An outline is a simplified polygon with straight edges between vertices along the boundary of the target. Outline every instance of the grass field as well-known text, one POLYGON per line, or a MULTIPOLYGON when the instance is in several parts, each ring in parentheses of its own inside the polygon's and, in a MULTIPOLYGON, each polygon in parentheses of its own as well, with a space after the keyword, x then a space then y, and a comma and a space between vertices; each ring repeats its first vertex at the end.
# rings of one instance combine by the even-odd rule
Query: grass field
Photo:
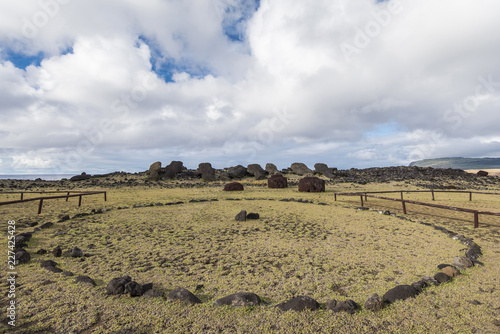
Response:
MULTIPOLYGON (((165 189, 157 186, 113 189, 108 191, 108 203, 100 196, 84 197, 82 207, 78 208, 77 199, 46 201, 42 215, 37 215, 37 202, 0 207, 5 232, 7 220, 16 220, 17 233, 34 230, 27 224, 53 222, 55 226, 34 233, 27 249, 32 255, 30 263, 17 266, 18 284, 16 295, 18 318, 15 333, 152 333, 220 332, 253 333, 277 332, 288 333, 346 332, 365 333, 498 333, 500 317, 500 225, 499 217, 481 216, 479 229, 473 229, 471 214, 408 205, 408 220, 378 213, 387 210, 402 216, 400 203, 370 199, 365 205, 374 210, 358 212, 359 198, 341 197, 336 203, 333 199, 333 191, 406 190, 415 189, 410 185, 401 183, 360 185, 345 184, 327 187, 327 192, 318 194, 300 193, 294 188, 274 190, 263 187, 259 181, 242 192, 227 193, 216 187, 165 189), (398 284, 410 284, 438 272, 437 264, 452 263, 454 257, 463 254, 464 245, 429 226, 421 225, 418 221, 435 224, 472 238, 482 247, 484 267, 471 268, 449 283, 427 289, 416 298, 397 303, 376 314, 363 309, 356 314, 332 313, 324 309, 324 303, 330 299, 342 300, 351 299, 361 305, 373 292, 381 295, 398 284), (106 285, 113 278, 129 274, 138 283, 153 283, 155 289, 167 292, 179 286, 194 292, 195 286, 204 285, 196 294, 204 303, 193 306, 158 298, 106 296, 106 285), (248 308, 213 307, 216 299, 241 291, 257 293, 267 305, 248 308), (313 312, 281 312, 272 306, 298 295, 308 295, 322 304, 323 309, 313 312), (39 261, 54 259, 61 269, 93 278, 98 287, 74 282, 75 278, 52 273, 40 267, 39 261), (79 246, 89 256, 83 259, 67 256, 55 258, 50 252, 56 245, 67 251, 79 246), (233 217, 241 210, 260 213, 260 220, 236 222, 233 217), (57 223, 60 216, 87 213, 94 209, 112 209, 102 214, 90 215, 57 223), (304 199, 314 203, 282 202, 284 198, 304 199), (50 251, 44 255, 34 254, 42 248, 50 251), (166 206, 162 204, 179 201, 185 204, 166 206), (191 203, 192 199, 217 200, 191 203)), ((476 195, 471 203, 466 194, 437 194, 435 203, 500 212, 500 196, 476 195)), ((429 201, 429 194, 405 194, 406 199, 429 201)), ((6 309, 7 297, 2 292, 1 306, 6 309)), ((7 270, 1 270, 1 280, 5 282, 7 270)), ((2 194, 2 201, 16 196, 2 194)), ((6 255, 6 241, 0 248, 6 255)), ((8 328, 2 320, 2 331, 8 328)))

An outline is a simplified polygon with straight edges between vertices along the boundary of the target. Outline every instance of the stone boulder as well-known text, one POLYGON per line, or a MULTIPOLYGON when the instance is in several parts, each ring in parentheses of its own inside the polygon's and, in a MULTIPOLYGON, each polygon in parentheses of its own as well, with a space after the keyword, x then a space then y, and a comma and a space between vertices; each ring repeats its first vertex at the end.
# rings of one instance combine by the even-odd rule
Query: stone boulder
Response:
POLYGON ((231 182, 233 183, 226 184, 223 190, 226 191, 243 191, 244 189, 243 185, 241 183, 235 182, 231 182))
POLYGON ((215 181, 215 170, 211 165, 210 163, 200 163, 197 170, 198 173, 201 174, 202 179, 206 181, 215 181))
POLYGON ((436 274, 435 273, 434 278, 435 280, 440 283, 445 283, 449 281, 450 281, 451 277, 447 275, 447 274, 443 272, 440 272, 436 274))
POLYGON ((180 161, 172 161, 169 165, 164 168, 162 178, 165 179, 173 179, 177 177, 177 174, 182 173, 184 169, 183 163, 180 161))
POLYGON ((384 308, 384 303, 381 297, 377 294, 373 294, 365 301, 364 306, 365 309, 375 312, 382 310, 383 306, 384 308))
POLYGON ((108 295, 117 295, 126 293, 126 290, 125 285, 130 282, 131 282, 131 277, 129 276, 122 276, 124 277, 120 277, 112 279, 108 284, 106 288, 106 291, 108 295))
POLYGON ((24 249, 20 248, 22 249, 18 249, 15 253, 15 263, 18 264, 28 263, 31 259, 31 256, 29 252, 24 249))
POLYGON ((280 174, 273 174, 268 180, 268 188, 278 189, 279 188, 287 188, 287 178, 283 176, 280 174))
POLYGON ((56 257, 61 257, 62 253, 62 250, 60 246, 56 246, 52 251, 53 256, 56 257))
POLYGON ((219 299, 214 302, 214 306, 220 306, 224 305, 236 307, 242 307, 249 306, 260 305, 261 301, 260 297, 254 293, 240 292, 241 293, 236 293, 219 299))
POLYGON ((70 178, 71 179, 69 180, 73 182, 86 180, 91 178, 91 175, 89 175, 84 172, 82 172, 81 175, 77 175, 70 178))
POLYGON ((287 302, 276 305, 277 308, 283 311, 287 311, 292 310, 300 312, 305 310, 308 309, 312 311, 317 310, 319 307, 319 303, 315 300, 312 298, 308 296, 298 296, 294 298, 293 298, 287 302))
POLYGON ((337 302, 336 300, 329 300, 326 304, 326 309, 334 313, 343 312, 345 312, 350 314, 354 314, 359 308, 359 305, 355 302, 353 300, 349 300, 337 302))
POLYGON ((270 175, 272 175, 278 172, 278 171, 277 167, 273 164, 271 163, 267 163, 265 169, 266 172, 270 175))
POLYGON ((183 302, 185 302, 191 304, 196 304, 201 303, 201 300, 192 293, 186 289, 182 288, 177 288, 169 292, 167 296, 168 300, 174 301, 177 300, 183 302))
POLYGON ((158 161, 151 164, 149 169, 146 173, 146 174, 148 177, 147 179, 151 181, 155 181, 159 179, 161 167, 161 162, 158 161))
POLYGON ((462 268, 468 268, 473 266, 473 262, 469 259, 466 257, 455 257, 454 259, 454 263, 457 267, 462 268))
POLYGON ((126 288, 125 289, 130 295, 130 297, 137 297, 142 295, 143 294, 142 287, 141 285, 134 281, 127 282, 124 287, 126 288))
POLYGON ((262 180, 266 178, 267 172, 258 164, 251 164, 247 166, 247 173, 255 177, 256 180, 262 180))
POLYGON ((260 217, 259 213, 248 213, 246 217, 247 220, 255 220, 260 219, 260 217))
POLYGON ((326 164, 322 163, 317 163, 314 165, 315 169, 315 173, 321 174, 329 178, 333 178, 334 176, 333 172, 334 170, 333 168, 329 168, 326 164))
POLYGON ((97 286, 97 285, 93 279, 88 276, 82 275, 75 277, 75 282, 78 283, 84 283, 89 284, 93 286, 97 286))
POLYGON ((292 165, 290 167, 292 171, 294 174, 302 176, 302 175, 311 174, 313 173, 305 164, 301 163, 292 163, 292 165))
POLYGON ((302 179, 299 182, 298 188, 299 192, 325 192, 325 181, 316 177, 306 177, 302 179))
POLYGON ((73 257, 83 257, 84 255, 83 251, 77 247, 74 247, 71 251, 70 256, 73 257))
POLYGON ((404 300, 409 298, 413 298, 418 294, 418 290, 414 287, 409 285, 400 285, 391 289, 384 294, 382 298, 384 302, 389 304, 393 303, 398 300, 404 300))
POLYGON ((236 222, 237 221, 241 221, 242 222, 246 221, 247 217, 247 211, 245 210, 240 211, 235 217, 236 222))
POLYGON ((480 171, 477 172, 477 175, 481 177, 485 177, 489 175, 489 173, 485 171, 480 170, 480 171))
POLYGON ((240 165, 236 165, 238 166, 230 167, 227 171, 230 178, 233 179, 240 179, 246 176, 247 174, 247 168, 244 167, 240 165))

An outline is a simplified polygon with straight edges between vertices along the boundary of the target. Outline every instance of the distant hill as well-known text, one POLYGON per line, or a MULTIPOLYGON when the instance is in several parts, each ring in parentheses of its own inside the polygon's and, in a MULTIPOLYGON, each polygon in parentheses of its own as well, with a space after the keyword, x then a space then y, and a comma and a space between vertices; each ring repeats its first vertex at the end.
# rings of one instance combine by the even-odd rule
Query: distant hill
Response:
POLYGON ((411 162, 408 166, 428 167, 439 168, 450 168, 466 170, 469 169, 500 169, 500 158, 471 158, 451 157, 449 158, 427 159, 411 162))

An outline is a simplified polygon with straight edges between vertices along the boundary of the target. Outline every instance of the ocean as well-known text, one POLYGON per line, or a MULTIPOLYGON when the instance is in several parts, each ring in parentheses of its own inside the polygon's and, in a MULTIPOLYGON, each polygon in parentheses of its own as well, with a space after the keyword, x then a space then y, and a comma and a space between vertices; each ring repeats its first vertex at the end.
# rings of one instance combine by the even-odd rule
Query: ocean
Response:
POLYGON ((39 178, 46 181, 57 181, 66 178, 68 179, 77 174, 12 174, 10 175, 0 175, 0 179, 5 179, 26 180, 34 180, 39 178))

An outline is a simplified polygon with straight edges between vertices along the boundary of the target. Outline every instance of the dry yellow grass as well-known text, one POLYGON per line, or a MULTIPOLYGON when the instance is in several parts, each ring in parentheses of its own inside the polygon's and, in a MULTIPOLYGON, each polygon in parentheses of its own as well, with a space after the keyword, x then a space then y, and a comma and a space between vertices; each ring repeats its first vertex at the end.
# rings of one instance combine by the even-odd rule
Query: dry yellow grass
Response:
MULTIPOLYGON (((469 332, 496 333, 498 329, 494 322, 500 319, 500 235, 498 217, 481 217, 480 229, 472 229, 472 219, 467 214, 408 205, 408 216, 413 222, 379 214, 376 210, 387 210, 402 216, 400 203, 370 199, 367 204, 374 211, 355 211, 359 199, 346 197, 333 201, 333 191, 390 190, 414 189, 411 185, 397 183, 361 186, 348 184, 329 186, 325 194, 298 193, 296 189, 273 190, 258 186, 263 182, 255 182, 242 193, 227 193, 216 187, 189 189, 168 189, 141 187, 109 190, 107 203, 99 196, 85 197, 81 208, 76 207, 77 200, 46 202, 42 215, 36 215, 37 203, 2 207, 2 221, 16 220, 19 232, 30 231, 26 224, 34 222, 57 222, 59 215, 89 212, 93 209, 108 208, 112 210, 103 214, 75 218, 34 234, 28 248, 32 255, 31 263, 18 266, 18 333, 153 333, 220 332, 255 333, 259 332, 306 333, 328 332, 383 333, 462 333, 469 332), (329 299, 352 299, 361 304, 373 293, 381 294, 398 284, 409 284, 437 272, 436 264, 453 262, 453 257, 463 253, 464 245, 417 221, 430 222, 473 238, 483 249, 485 267, 472 268, 448 284, 427 289, 415 299, 399 302, 379 313, 333 314, 325 310, 304 313, 282 312, 270 306, 234 309, 213 307, 212 303, 218 298, 240 291, 255 292, 272 306, 295 295, 306 294, 324 303, 329 299), (140 283, 154 282, 154 288, 169 291, 179 286, 193 291, 196 285, 203 284, 204 288, 196 293, 204 302, 192 307, 155 298, 106 297, 105 288, 110 279, 126 274, 140 283), (73 278, 51 273, 40 267, 39 260, 54 259, 63 270, 92 277, 99 286, 95 287, 75 283, 73 278), (92 256, 83 261, 66 256, 56 259, 50 254, 34 255, 39 248, 50 250, 58 245, 67 250, 77 246, 92 256), (257 221, 235 222, 234 217, 241 209, 261 214, 257 221), (278 201, 291 198, 311 200, 314 204, 278 201), (148 206, 152 204, 179 201, 186 203, 173 206, 148 206), (218 199, 216 202, 188 203, 191 199, 218 199), (481 305, 471 305, 472 300, 480 301, 481 305)), ((435 203, 500 211, 500 197, 476 197, 470 203, 466 194, 438 194, 435 203)), ((428 200, 429 194, 405 194, 405 199, 428 200)), ((6 242, 1 244, 0 250, 6 254, 6 242)), ((5 306, 6 298, 2 291, 1 304, 5 306)), ((6 269, 0 275, 4 282, 6 269)))
MULTIPOLYGON (((500 176, 500 169, 483 169, 481 170, 485 171, 489 173, 489 176, 500 176)), ((480 170, 478 169, 473 169, 469 170, 465 170, 466 172, 475 174, 480 170)))

